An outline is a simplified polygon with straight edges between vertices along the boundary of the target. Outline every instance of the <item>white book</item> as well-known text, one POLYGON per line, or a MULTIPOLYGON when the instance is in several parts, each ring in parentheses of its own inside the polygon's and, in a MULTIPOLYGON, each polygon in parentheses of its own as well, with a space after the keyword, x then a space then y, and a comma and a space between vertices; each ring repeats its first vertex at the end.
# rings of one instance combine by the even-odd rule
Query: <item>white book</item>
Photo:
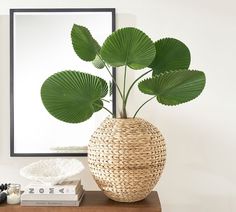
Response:
POLYGON ((50 186, 44 184, 38 183, 32 183, 25 187, 24 192, 24 193, 29 194, 76 194, 80 188, 81 184, 81 183, 80 179, 79 181, 68 181, 64 182, 61 184, 50 186))
POLYGON ((25 200, 21 201, 21 206, 79 206, 81 202, 84 195, 84 191, 79 200, 73 201, 68 201, 48 200, 44 201, 42 200, 25 200))
POLYGON ((79 200, 81 196, 84 191, 82 185, 81 188, 78 192, 77 194, 33 194, 23 193, 21 196, 21 201, 35 200, 35 201, 39 200, 40 201, 49 201, 53 200, 58 201, 75 201, 79 200))

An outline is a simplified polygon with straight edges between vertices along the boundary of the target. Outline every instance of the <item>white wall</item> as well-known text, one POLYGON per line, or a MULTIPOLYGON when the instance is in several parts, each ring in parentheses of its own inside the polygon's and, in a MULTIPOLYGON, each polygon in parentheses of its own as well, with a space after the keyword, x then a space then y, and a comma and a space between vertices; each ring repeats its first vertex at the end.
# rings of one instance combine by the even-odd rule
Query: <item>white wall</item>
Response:
MULTIPOLYGON (((168 149, 168 155, 167 164, 163 176, 157 186, 164 212, 232 212, 236 211, 236 170, 235 166, 236 156, 236 137, 235 133, 236 119, 236 84, 234 83, 236 76, 235 65, 236 39, 236 16, 235 12, 236 4, 233 0, 200 0, 196 1, 186 0, 173 1, 169 0, 148 0, 144 1, 138 0, 105 0, 101 1, 91 0, 69 0, 65 1, 49 0, 34 1, 30 0, 0 0, 0 138, 0 182, 16 181, 24 185, 28 182, 21 178, 18 173, 19 169, 27 164, 40 158, 9 158, 9 35, 8 8, 24 8, 63 7, 115 7, 117 14, 117 28, 132 25, 141 29, 151 36, 153 40, 168 36, 178 38, 187 44, 192 54, 191 68, 205 71, 207 78, 206 89, 198 99, 190 103, 175 107, 165 107, 155 102, 151 103, 141 111, 140 116, 157 125, 165 135, 168 149)), ((86 189, 97 189, 88 170, 86 158, 80 158, 87 168, 82 174, 82 179, 86 189)), ((146 98, 135 90, 130 100, 129 110, 131 114, 146 98)), ((129 75, 134 78, 134 72, 129 75)))

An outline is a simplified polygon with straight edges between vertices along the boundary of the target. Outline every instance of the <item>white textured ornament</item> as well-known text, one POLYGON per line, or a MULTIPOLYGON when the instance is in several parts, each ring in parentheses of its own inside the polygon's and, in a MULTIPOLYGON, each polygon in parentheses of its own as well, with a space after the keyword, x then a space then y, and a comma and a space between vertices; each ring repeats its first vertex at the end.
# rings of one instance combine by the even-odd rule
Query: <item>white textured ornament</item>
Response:
POLYGON ((83 164, 78 160, 74 159, 61 159, 57 158, 59 159, 54 159, 40 160, 37 162, 35 162, 24 167, 20 170, 20 175, 26 178, 31 180, 40 182, 44 184, 51 185, 59 184, 65 181, 74 180, 75 180, 78 175, 84 168, 83 164))

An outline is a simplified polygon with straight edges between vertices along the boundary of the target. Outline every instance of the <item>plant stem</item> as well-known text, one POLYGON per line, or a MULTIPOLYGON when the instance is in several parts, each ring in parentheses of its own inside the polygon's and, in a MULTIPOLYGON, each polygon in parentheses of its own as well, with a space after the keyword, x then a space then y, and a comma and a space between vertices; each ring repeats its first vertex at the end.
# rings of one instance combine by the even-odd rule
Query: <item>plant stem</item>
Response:
POLYGON ((127 65, 125 65, 124 75, 123 84, 123 97, 125 97, 125 93, 126 81, 127 67, 127 65))
POLYGON ((121 97, 123 100, 123 97, 120 89, 117 83, 116 82, 116 81, 113 76, 106 64, 105 62, 99 54, 97 54, 104 64, 104 65, 106 68, 106 69, 110 75, 112 79, 112 80, 116 86, 121 97))
POLYGON ((132 83, 127 92, 125 99, 125 106, 126 106, 129 95, 132 88, 138 80, 142 78, 144 76, 152 71, 153 70, 150 70, 146 72, 140 76, 132 83))
POLYGON ((124 75, 123 84, 123 91, 122 106, 122 118, 127 118, 126 106, 125 101, 125 92, 126 88, 125 90, 126 86, 126 81, 127 69, 127 65, 125 65, 124 75))
POLYGON ((105 107, 102 108, 104 109, 112 115, 113 115, 113 114, 110 110, 105 107))
POLYGON ((157 96, 154 96, 152 97, 143 103, 138 109, 135 113, 133 117, 134 118, 135 118, 137 114, 144 105, 156 97, 157 96))
POLYGON ((108 103, 112 102, 110 100, 102 99, 101 100, 106 102, 108 103))

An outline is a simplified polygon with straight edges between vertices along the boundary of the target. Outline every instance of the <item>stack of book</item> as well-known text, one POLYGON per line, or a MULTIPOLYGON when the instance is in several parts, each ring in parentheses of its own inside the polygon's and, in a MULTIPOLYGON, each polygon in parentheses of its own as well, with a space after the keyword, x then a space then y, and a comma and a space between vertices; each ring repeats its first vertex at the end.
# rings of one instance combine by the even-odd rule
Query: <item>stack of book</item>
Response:
POLYGON ((81 181, 68 181, 61 184, 56 185, 52 186, 48 186, 43 184, 31 184, 25 187, 24 193, 21 196, 21 205, 24 206, 79 206, 82 200, 84 193, 83 186, 81 185, 81 181))

